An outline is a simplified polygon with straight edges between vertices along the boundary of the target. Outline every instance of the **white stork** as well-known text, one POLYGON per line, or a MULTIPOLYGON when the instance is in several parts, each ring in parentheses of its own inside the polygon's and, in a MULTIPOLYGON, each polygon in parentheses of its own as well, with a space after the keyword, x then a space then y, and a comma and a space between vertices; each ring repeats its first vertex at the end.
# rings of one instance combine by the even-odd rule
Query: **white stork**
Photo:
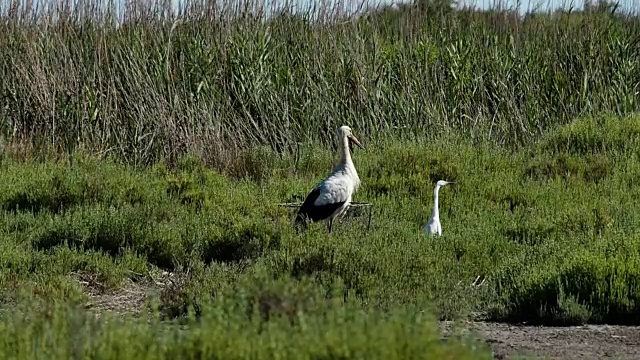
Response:
POLYGON ((423 229, 427 234, 442 236, 442 229, 439 217, 438 201, 439 199, 439 189, 443 186, 450 184, 455 184, 455 182, 451 182, 440 180, 436 184, 434 191, 434 201, 433 212, 431 217, 428 222, 423 229))
POLYGON ((331 234, 333 219, 338 216, 344 214, 352 200, 352 196, 361 183, 352 160, 350 152, 350 143, 352 142, 364 150, 364 148, 355 136, 353 135, 352 130, 349 126, 341 126, 338 131, 341 155, 339 163, 334 168, 330 174, 309 193, 296 215, 295 224, 305 226, 308 219, 314 222, 322 220, 326 221, 328 232, 331 234))

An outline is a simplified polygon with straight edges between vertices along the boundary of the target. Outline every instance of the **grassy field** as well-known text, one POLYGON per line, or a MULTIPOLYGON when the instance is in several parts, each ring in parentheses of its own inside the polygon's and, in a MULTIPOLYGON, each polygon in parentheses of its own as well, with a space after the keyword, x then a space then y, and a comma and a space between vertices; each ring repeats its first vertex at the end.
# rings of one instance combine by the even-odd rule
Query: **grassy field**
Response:
POLYGON ((636 15, 615 13, 604 3, 585 12, 543 14, 521 18, 511 11, 457 11, 425 1, 393 11, 385 10, 350 19, 330 10, 314 21, 284 13, 264 21, 229 3, 218 9, 192 2, 176 16, 160 8, 126 8, 119 25, 114 14, 98 7, 63 8, 37 13, 13 7, 0 8, 0 329, 0 354, 7 358, 303 358, 324 359, 371 358, 491 358, 488 346, 467 336, 442 340, 436 325, 442 319, 517 321, 546 324, 616 323, 640 325, 640 182, 640 84, 640 22, 636 15), (298 201, 329 172, 337 159, 335 137, 339 125, 350 125, 367 148, 352 155, 363 184, 353 200, 373 203, 369 228, 366 209, 354 208, 329 236, 321 223, 298 235, 292 228, 293 210, 277 204, 298 201), (441 179, 458 182, 441 190, 440 210, 444 236, 432 239, 420 232, 431 212, 434 183, 441 179), (479 275, 484 284, 471 286, 479 275))
POLYGON ((92 354, 173 357, 178 354, 242 357, 303 356, 412 358, 436 356, 434 352, 457 358, 477 356, 478 345, 465 339, 465 347, 440 342, 433 320, 466 318, 570 324, 593 323, 639 323, 640 265, 638 220, 640 116, 584 118, 546 134, 540 142, 516 153, 493 144, 473 144, 452 136, 433 142, 367 144, 370 149, 353 154, 364 184, 354 200, 374 203, 371 227, 367 229, 367 214, 355 211, 329 236, 321 223, 301 235, 292 230, 292 211, 276 205, 304 194, 329 170, 336 156, 327 149, 303 149, 296 157, 259 156, 268 161, 261 179, 234 179, 204 167, 195 157, 186 158, 172 171, 161 164, 140 170, 77 154, 62 162, 28 162, 3 159, 0 172, 1 242, 2 325, 9 334, 0 352, 28 356, 43 351, 65 359, 70 354, 92 354), (441 218, 445 235, 430 239, 419 231, 430 214, 434 181, 443 178, 458 182, 441 190, 441 218), (90 314, 107 309, 137 315, 108 321, 108 314, 95 321, 90 314), (487 278, 482 287, 469 286, 478 275, 487 278))

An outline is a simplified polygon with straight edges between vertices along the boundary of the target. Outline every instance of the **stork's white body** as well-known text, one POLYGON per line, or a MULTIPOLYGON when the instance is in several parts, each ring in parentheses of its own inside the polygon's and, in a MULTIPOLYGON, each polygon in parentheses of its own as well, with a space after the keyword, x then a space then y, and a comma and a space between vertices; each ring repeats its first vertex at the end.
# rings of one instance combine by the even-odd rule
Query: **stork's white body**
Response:
POLYGON ((339 208, 334 211, 330 217, 334 218, 343 214, 351 203, 353 195, 360 185, 360 180, 350 155, 343 164, 342 160, 334 169, 331 174, 316 187, 321 192, 314 202, 314 206, 322 206, 332 204, 344 203, 339 208))
POLYGON ((441 236, 442 234, 442 227, 440 223, 438 201, 439 203, 439 189, 443 186, 453 183, 447 181, 441 180, 437 182, 437 183, 434 189, 434 201, 433 212, 431 217, 428 222, 423 229, 427 234, 441 236))
POLYGON ((309 193, 298 212, 296 219, 296 223, 306 223, 306 219, 313 221, 318 221, 323 220, 327 222, 327 229, 331 232, 333 219, 338 216, 344 215, 352 200, 352 196, 357 190, 360 184, 360 180, 352 160, 349 147, 349 140, 362 147, 357 139, 353 136, 349 127, 344 126, 339 129, 341 156, 339 163, 334 168, 330 174, 309 193))

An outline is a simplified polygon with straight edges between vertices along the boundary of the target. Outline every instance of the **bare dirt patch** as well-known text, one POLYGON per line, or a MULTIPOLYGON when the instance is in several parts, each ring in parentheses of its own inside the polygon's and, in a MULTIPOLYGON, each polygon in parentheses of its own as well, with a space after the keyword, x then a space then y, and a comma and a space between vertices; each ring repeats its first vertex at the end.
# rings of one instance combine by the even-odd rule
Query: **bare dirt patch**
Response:
POLYGON ((470 322, 454 325, 450 322, 441 322, 441 329, 446 337, 454 334, 467 333, 471 331, 483 339, 489 344, 496 359, 513 359, 522 358, 545 359, 601 359, 605 358, 620 359, 640 359, 640 326, 593 325, 562 327, 516 325, 512 324, 484 322, 470 322))
POLYGON ((125 279, 122 285, 117 288, 109 289, 99 282, 96 275, 86 272, 80 272, 71 274, 84 288, 89 300, 85 305, 85 308, 90 309, 96 312, 98 316, 105 311, 114 312, 121 314, 138 315, 144 308, 145 301, 150 295, 159 291, 171 284, 171 279, 173 274, 165 272, 157 275, 151 279, 138 274, 133 274, 132 278, 125 279))
POLYGON ((84 304, 85 308, 93 310, 100 314, 106 311, 112 311, 124 314, 136 314, 140 311, 149 290, 149 284, 136 282, 130 279, 125 279, 123 285, 115 289, 107 289, 98 279, 96 275, 86 272, 79 272, 71 274, 83 287, 89 299, 87 303, 84 304))

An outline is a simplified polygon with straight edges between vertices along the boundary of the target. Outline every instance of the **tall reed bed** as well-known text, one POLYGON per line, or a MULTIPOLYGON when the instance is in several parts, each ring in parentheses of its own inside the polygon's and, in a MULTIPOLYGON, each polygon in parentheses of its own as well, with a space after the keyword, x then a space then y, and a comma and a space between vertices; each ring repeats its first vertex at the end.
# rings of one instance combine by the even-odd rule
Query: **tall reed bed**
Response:
POLYGON ((522 16, 507 10, 478 11, 467 9, 454 10, 447 2, 425 2, 348 15, 338 7, 319 5, 302 12, 268 9, 266 3, 185 1, 177 10, 168 1, 145 4, 134 2, 120 8, 115 1, 97 0, 78 5, 66 0, 53 7, 17 6, 15 1, 0 10, 0 132, 5 148, 28 155, 70 152, 78 148, 110 155, 134 164, 145 164, 161 159, 172 161, 185 152, 201 156, 211 165, 224 170, 237 168, 238 155, 258 145, 280 153, 292 152, 299 142, 325 144, 332 141, 337 126, 348 123, 366 140, 393 137, 434 137, 450 131, 515 147, 528 141, 553 125, 566 123, 577 116, 606 111, 620 114, 638 111, 640 100, 640 19, 634 14, 621 14, 605 3, 582 12, 559 12, 522 16))

